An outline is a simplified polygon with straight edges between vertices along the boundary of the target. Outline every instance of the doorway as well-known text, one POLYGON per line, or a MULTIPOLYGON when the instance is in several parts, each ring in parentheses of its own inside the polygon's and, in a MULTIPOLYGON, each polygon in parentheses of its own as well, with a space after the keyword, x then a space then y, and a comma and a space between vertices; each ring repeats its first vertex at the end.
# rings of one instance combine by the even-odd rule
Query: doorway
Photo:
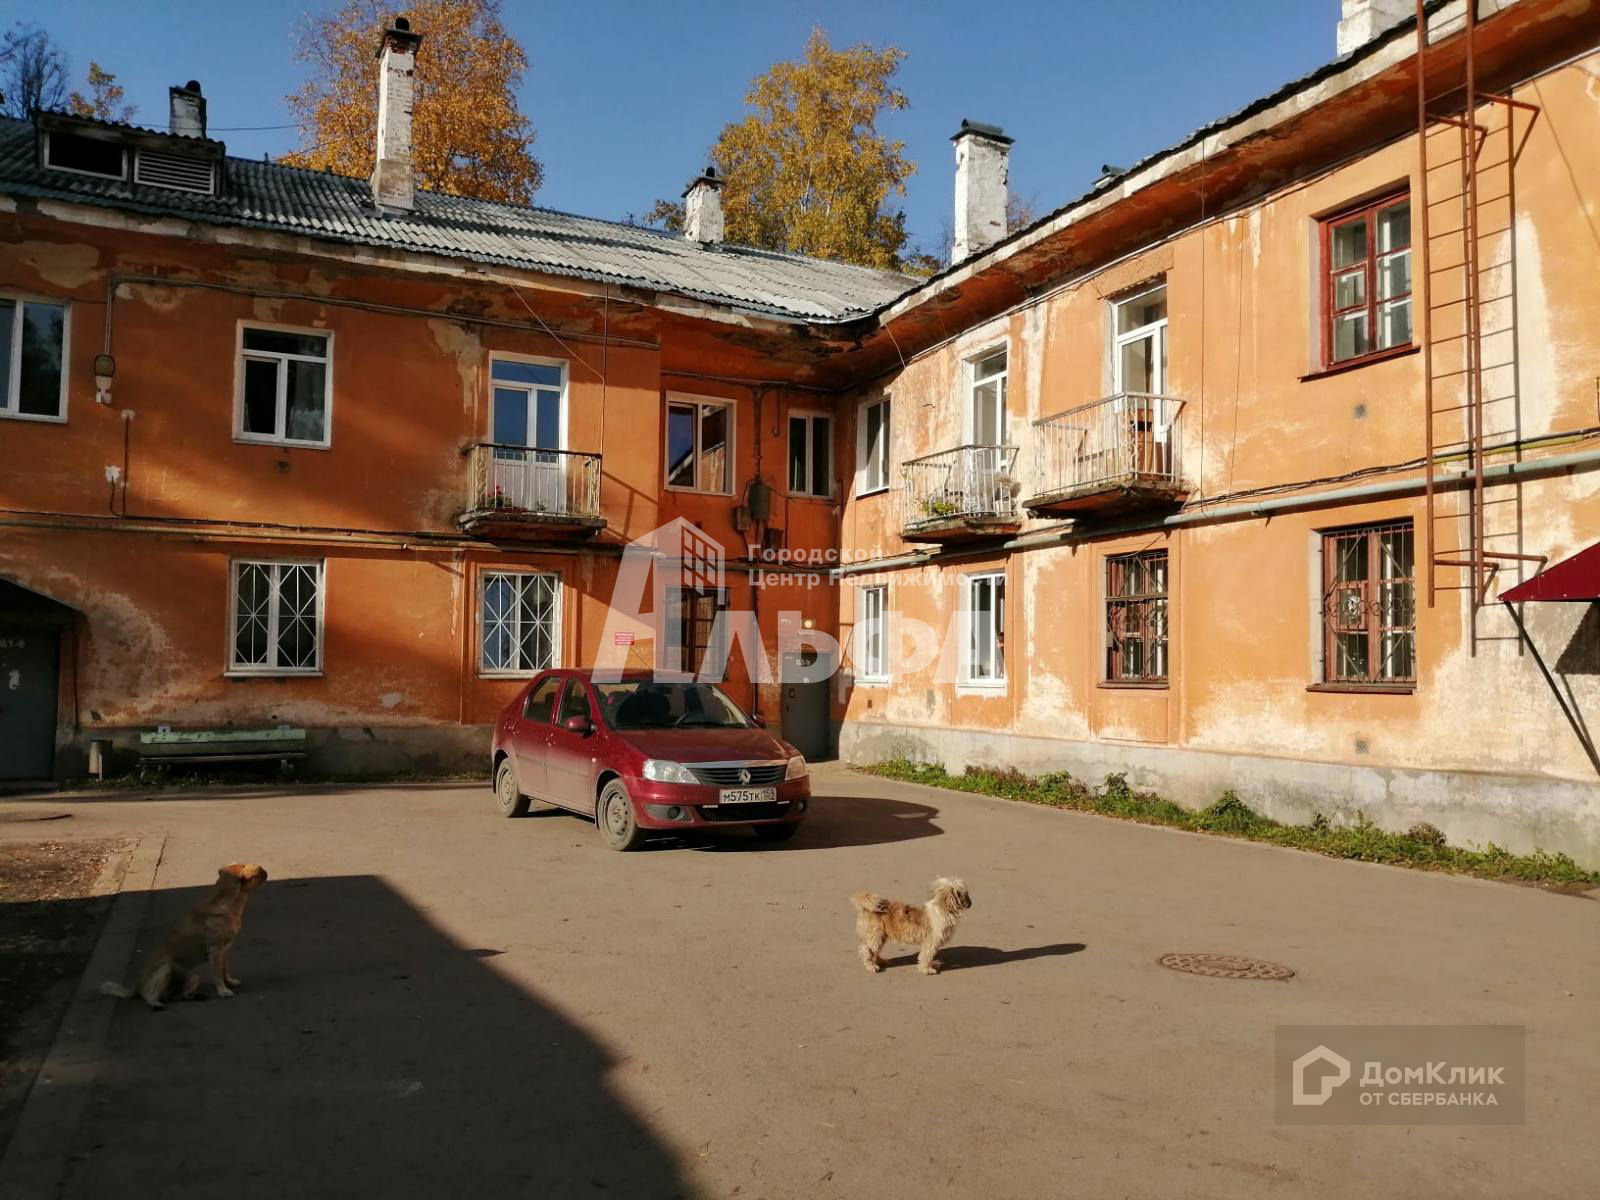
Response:
POLYGON ((0 625, 0 780, 48 780, 54 773, 56 723, 58 696, 60 634, 54 630, 0 625))
POLYGON ((781 689, 780 716, 782 736, 811 762, 833 758, 828 716, 829 712, 828 684, 835 668, 832 658, 809 646, 797 652, 784 653, 781 668, 781 689))
POLYGON ((561 514, 569 512, 563 455, 565 428, 565 369, 559 364, 495 358, 491 364, 491 437, 494 447, 489 485, 496 507, 533 512, 561 514))

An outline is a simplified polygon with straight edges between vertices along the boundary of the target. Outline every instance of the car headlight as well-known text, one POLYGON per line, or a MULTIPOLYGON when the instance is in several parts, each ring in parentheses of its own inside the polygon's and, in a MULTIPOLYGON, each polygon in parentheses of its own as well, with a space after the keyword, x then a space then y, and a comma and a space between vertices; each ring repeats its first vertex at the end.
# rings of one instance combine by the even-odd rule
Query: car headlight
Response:
POLYGON ((808 770, 805 758, 801 755, 795 755, 788 760, 784 780, 793 780, 807 777, 808 770))
POLYGON ((646 761, 643 768, 643 777, 648 781, 684 784, 694 784, 698 781, 686 766, 675 761, 651 759, 646 761))

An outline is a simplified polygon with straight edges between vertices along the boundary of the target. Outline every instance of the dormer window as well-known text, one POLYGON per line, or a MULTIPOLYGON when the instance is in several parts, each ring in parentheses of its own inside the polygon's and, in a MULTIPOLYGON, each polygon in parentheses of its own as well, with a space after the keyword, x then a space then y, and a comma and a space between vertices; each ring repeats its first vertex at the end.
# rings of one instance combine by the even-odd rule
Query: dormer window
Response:
POLYGON ((45 136, 45 165, 54 169, 111 179, 122 180, 127 178, 127 150, 120 142, 61 130, 53 130, 45 136))

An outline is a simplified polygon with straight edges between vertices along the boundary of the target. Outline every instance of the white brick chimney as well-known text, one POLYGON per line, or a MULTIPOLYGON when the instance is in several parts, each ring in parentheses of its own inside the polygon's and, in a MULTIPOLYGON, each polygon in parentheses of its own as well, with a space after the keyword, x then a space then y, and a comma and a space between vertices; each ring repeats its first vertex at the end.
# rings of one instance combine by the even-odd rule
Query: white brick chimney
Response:
POLYGON ((423 36, 412 31, 406 17, 396 17, 392 26, 384 31, 378 54, 380 61, 376 153, 375 165, 371 180, 374 202, 381 209, 409 212, 414 206, 414 181, 411 140, 415 54, 423 36))
POLYGON ((708 166, 703 174, 692 181, 683 193, 685 204, 684 234, 687 239, 705 245, 720 244, 724 238, 724 217, 720 193, 725 181, 718 177, 714 166, 708 166))
POLYGON ((952 264, 961 262, 1001 240, 1006 234, 1008 194, 1008 158, 1013 139, 1005 135, 1000 127, 963 120, 961 128, 953 138, 956 165, 952 264))
POLYGON ((199 81, 191 80, 181 87, 175 86, 169 88, 169 104, 170 108, 169 131, 172 135, 201 138, 206 137, 206 101, 201 92, 199 81))
POLYGON ((1342 0, 1342 15, 1337 27, 1337 53, 1341 57, 1364 45, 1401 22, 1415 16, 1416 10, 1415 0, 1342 0))

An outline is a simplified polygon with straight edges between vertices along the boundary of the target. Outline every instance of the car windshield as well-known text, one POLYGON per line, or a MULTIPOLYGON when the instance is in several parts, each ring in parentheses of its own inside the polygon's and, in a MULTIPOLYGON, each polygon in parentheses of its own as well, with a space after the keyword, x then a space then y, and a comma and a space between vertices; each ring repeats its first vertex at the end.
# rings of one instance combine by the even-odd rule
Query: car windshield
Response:
POLYGON ((595 684, 606 723, 617 730, 706 727, 749 728, 752 723, 739 707, 713 684, 697 682, 661 682, 645 680, 595 684))

